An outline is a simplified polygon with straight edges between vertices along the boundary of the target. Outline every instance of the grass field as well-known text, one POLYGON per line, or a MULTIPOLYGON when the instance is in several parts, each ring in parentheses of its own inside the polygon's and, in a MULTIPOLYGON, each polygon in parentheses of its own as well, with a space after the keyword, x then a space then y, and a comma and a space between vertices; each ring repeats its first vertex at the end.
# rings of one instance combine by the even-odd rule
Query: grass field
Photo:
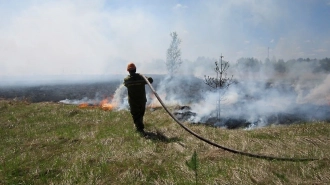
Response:
POLYGON ((81 109, 76 106, 49 102, 31 103, 24 101, 0 100, 0 184, 195 184, 195 172, 189 169, 186 164, 196 150, 198 161, 198 184, 330 184, 330 124, 323 122, 305 123, 283 126, 273 126, 251 130, 238 129, 234 130, 229 130, 185 123, 193 131, 217 143, 233 149, 259 154, 283 157, 310 158, 317 158, 320 160, 300 162, 281 161, 258 159, 234 154, 218 149, 199 140, 185 131, 168 116, 164 109, 157 109, 153 111, 147 109, 145 119, 147 137, 143 137, 136 133, 128 111, 104 111, 98 108, 89 108, 81 109))

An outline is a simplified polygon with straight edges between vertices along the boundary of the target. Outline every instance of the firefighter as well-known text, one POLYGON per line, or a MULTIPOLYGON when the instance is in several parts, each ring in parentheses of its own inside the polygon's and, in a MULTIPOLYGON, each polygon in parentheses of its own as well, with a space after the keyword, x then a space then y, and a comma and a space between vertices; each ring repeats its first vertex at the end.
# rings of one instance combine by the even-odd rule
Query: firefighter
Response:
MULTIPOLYGON (((130 108, 130 112, 132 116, 136 129, 138 132, 144 135, 144 126, 143 119, 145 112, 146 104, 147 100, 146 97, 145 84, 148 84, 147 83, 142 76, 138 73, 136 73, 136 67, 134 63, 129 63, 127 66, 127 70, 129 74, 124 80, 123 84, 127 87, 128 95, 128 101, 130 108)), ((154 82, 152 81, 154 80, 150 77, 147 78, 150 83, 154 82)))

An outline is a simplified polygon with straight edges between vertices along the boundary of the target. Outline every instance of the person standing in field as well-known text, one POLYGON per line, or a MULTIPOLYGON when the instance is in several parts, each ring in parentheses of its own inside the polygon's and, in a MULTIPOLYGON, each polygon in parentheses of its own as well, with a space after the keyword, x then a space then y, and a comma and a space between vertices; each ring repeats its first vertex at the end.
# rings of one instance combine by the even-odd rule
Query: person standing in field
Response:
MULTIPOLYGON (((136 73, 136 67, 134 63, 129 63, 127 66, 127 70, 129 74, 124 80, 123 84, 127 87, 128 93, 128 101, 130 108, 130 112, 132 116, 136 129, 139 133, 144 134, 144 126, 143 119, 145 112, 146 104, 147 100, 146 96, 145 85, 147 83, 142 76, 138 73, 136 73)), ((150 83, 154 82, 152 81, 154 80, 150 77, 147 78, 150 83)))

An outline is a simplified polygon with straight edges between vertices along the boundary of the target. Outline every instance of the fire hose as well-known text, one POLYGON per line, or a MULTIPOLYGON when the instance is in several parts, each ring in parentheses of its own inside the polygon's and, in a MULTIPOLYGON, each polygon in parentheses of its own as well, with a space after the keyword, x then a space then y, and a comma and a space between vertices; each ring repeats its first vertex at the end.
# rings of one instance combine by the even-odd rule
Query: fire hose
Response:
POLYGON ((257 158, 269 160, 288 161, 296 161, 294 162, 303 161, 307 161, 320 160, 316 158, 291 158, 272 156, 265 155, 250 153, 233 149, 220 145, 205 138, 199 135, 187 127, 182 123, 170 112, 161 99, 151 84, 145 76, 141 74, 141 75, 144 79, 150 88, 153 93, 156 97, 162 106, 171 117, 172 117, 174 121, 178 123, 181 127, 192 135, 205 142, 211 145, 221 149, 232 153, 250 157, 255 158, 257 158))

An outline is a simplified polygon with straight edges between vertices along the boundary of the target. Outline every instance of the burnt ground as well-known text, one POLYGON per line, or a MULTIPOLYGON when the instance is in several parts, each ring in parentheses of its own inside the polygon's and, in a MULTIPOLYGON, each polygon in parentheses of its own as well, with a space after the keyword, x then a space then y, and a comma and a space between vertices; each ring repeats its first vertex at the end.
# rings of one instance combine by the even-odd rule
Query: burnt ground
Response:
MULTIPOLYGON (((29 85, 23 82, 15 84, 6 85, 2 85, 0 80, 0 98, 9 99, 27 100, 33 103, 42 102, 58 102, 65 99, 74 100, 80 100, 84 98, 92 99, 96 98, 107 98, 113 95, 118 87, 122 84, 123 78, 127 75, 124 75, 108 81, 104 80, 100 81, 91 80, 67 82, 55 83, 54 82, 46 83, 44 82, 39 84, 29 85)), ((200 94, 201 86, 200 88, 201 80, 194 77, 192 81, 190 76, 186 77, 179 77, 174 80, 177 83, 169 84, 165 91, 170 96, 177 94, 186 94, 182 97, 183 101, 188 102, 192 100, 192 99, 196 99, 196 95, 200 94)), ((146 76, 152 77, 154 81, 152 84, 156 91, 161 81, 164 83, 168 83, 170 80, 164 75, 157 75, 151 74, 146 76)), ((147 92, 150 92, 150 88, 146 86, 147 92)))
MULTIPOLYGON (((75 100, 79 100, 85 98, 92 99, 96 97, 106 98, 112 96, 123 81, 123 77, 119 79, 106 81, 81 81, 61 83, 44 83, 37 85, 15 85, 0 86, 0 98, 9 99, 27 100, 33 103, 42 102, 58 102, 65 99, 75 100)), ((162 77, 158 75, 153 75, 154 84, 158 84, 162 77)))
POLYGON ((215 116, 207 116, 202 118, 199 122, 195 122, 194 119, 197 113, 193 112, 189 106, 176 106, 173 113, 177 119, 183 122, 187 121, 193 124, 201 124, 214 127, 223 127, 228 129, 249 128, 259 127, 271 125, 286 125, 303 123, 307 122, 324 121, 330 123, 330 105, 317 105, 307 104, 299 108, 297 107, 294 112, 274 112, 273 114, 263 115, 258 115, 256 120, 252 121, 247 119, 243 116, 239 117, 222 117, 219 119, 215 116))
POLYGON ((97 92, 101 96, 107 97, 113 94, 120 83, 115 81, 111 82, 104 82, 84 83, 62 84, 47 85, 21 86, 2 87, 0 90, 0 98, 12 99, 16 98, 17 99, 24 99, 34 103, 37 102, 42 102, 46 101, 51 102, 57 102, 61 100, 68 99, 81 99, 85 97, 90 98, 94 98, 97 92))
MULTIPOLYGON (((106 98, 114 94, 116 90, 122 82, 122 79, 115 79, 117 80, 86 82, 78 82, 53 84, 25 85, 20 85, 0 86, 0 98, 11 99, 26 100, 33 103, 40 102, 58 102, 65 99, 74 100, 80 100, 84 98, 93 99, 97 97, 102 98, 106 98)), ((295 112, 285 112, 268 115, 260 115, 260 118, 254 122, 250 122, 244 118, 222 118, 220 121, 214 117, 205 117, 199 122, 197 124, 204 124, 211 126, 224 127, 231 129, 248 127, 261 125, 265 126, 271 124, 289 124, 320 120, 330 122, 330 106, 303 105, 305 106, 297 107, 295 112)), ((193 81, 189 81, 182 77, 177 84, 172 84, 175 88, 171 88, 170 84, 168 84, 170 88, 166 89, 167 94, 185 94, 183 104, 191 102, 191 99, 201 99, 204 90, 202 82, 198 79, 193 81)), ((196 124, 192 119, 198 114, 191 111, 190 107, 184 105, 176 107, 174 111, 175 116, 182 121, 187 121, 196 124)), ((162 75, 148 75, 153 77, 154 81, 153 85, 156 90, 161 81, 167 83, 167 82, 162 75)), ((146 86, 147 91, 150 89, 146 86)))

